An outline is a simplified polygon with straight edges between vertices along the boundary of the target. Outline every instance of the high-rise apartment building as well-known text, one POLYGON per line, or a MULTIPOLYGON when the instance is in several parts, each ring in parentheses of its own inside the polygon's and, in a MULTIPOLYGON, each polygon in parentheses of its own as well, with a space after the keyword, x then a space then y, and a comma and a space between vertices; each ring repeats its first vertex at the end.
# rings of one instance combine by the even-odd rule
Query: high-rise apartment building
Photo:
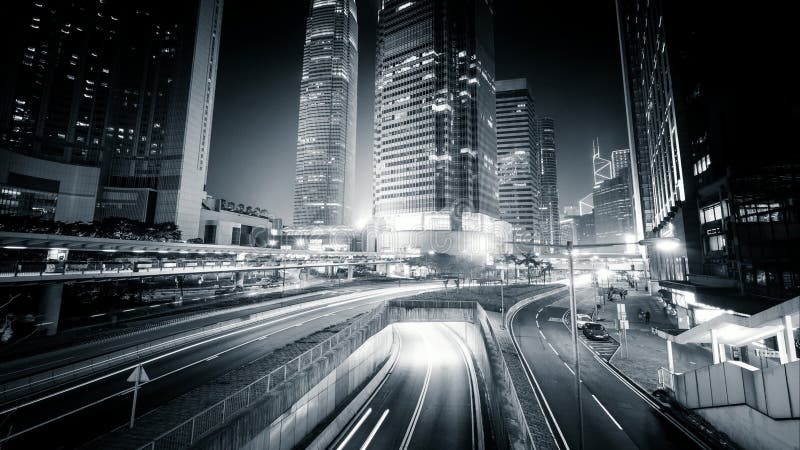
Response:
POLYGON ((541 216, 541 241, 545 248, 547 244, 560 244, 559 210, 557 180, 555 125, 552 118, 539 116, 537 120, 537 134, 539 141, 539 147, 541 155, 541 175, 540 179, 541 189, 541 202, 540 206, 541 216))
POLYGON ((306 27, 300 94, 293 221, 295 226, 334 226, 351 224, 355 183, 356 123, 358 59, 358 20, 355 0, 313 0, 310 4, 306 27))
POLYGON ((490 233, 498 214, 498 202, 493 25, 492 1, 482 0, 434 0, 426 1, 384 0, 380 9, 377 30, 374 167, 374 216, 392 231, 394 242, 379 244, 383 248, 426 248, 430 243, 412 241, 421 235, 418 231, 490 233))
POLYGON ((497 144, 499 186, 500 196, 499 200, 500 218, 512 225, 516 240, 531 242, 540 241, 540 197, 541 157, 538 146, 533 98, 525 79, 512 79, 510 80, 498 80, 496 84, 497 144))
POLYGON ((177 3, 152 2, 93 1, 59 2, 44 0, 30 3, 16 11, 14 39, 9 48, 0 99, 0 144, 7 164, 0 168, 3 212, 32 215, 25 204, 38 204, 32 211, 48 210, 41 216, 67 221, 119 216, 150 223, 175 222, 185 238, 197 237, 207 170, 223 2, 219 0, 200 0, 177 3))
POLYGON ((800 268, 796 257, 800 235, 797 194, 800 190, 800 163, 797 152, 787 150, 786 143, 794 140, 790 130, 797 130, 798 99, 787 86, 795 85, 782 46, 792 41, 790 13, 739 7, 719 9, 718 5, 646 0, 618 0, 620 36, 633 145, 645 230, 657 237, 677 237, 683 244, 671 254, 649 249, 651 275, 680 299, 696 298, 703 303, 703 283, 737 287, 739 294, 756 294, 761 302, 791 297, 800 293, 800 268))

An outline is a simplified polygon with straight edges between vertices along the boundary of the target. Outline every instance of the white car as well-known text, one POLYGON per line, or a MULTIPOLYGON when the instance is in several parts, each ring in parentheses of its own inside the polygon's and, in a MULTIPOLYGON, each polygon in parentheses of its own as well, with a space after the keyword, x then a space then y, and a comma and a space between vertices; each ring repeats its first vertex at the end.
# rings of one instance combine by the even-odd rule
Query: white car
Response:
POLYGON ((583 329, 583 328, 586 323, 590 323, 593 322, 592 317, 586 314, 576 314, 576 318, 577 328, 579 329, 583 329))

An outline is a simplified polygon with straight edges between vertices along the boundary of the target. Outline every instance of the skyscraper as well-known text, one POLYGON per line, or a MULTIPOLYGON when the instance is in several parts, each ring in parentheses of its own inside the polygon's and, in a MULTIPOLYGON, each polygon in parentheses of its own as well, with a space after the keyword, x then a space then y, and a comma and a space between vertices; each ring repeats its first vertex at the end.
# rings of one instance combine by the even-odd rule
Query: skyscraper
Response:
POLYGON ((496 84, 497 108, 497 144, 499 185, 500 193, 499 206, 501 219, 510 223, 515 233, 515 240, 522 240, 531 242, 540 240, 540 199, 541 155, 538 148, 533 99, 525 79, 514 79, 510 80, 498 80, 496 84))
POLYGON ((537 122, 537 133, 539 140, 539 146, 541 154, 541 233, 542 237, 541 242, 545 244, 560 244, 559 210, 557 180, 556 147, 554 119, 547 117, 538 117, 537 122))
POLYGON ((619 149, 611 151, 612 172, 612 176, 616 176, 623 172, 630 172, 631 164, 630 153, 629 149, 619 149))
POLYGON ((622 170, 618 175, 611 179, 603 181, 594 187, 593 191, 594 207, 593 211, 596 242, 601 244, 612 243, 622 243, 630 241, 629 235, 633 237, 634 229, 634 213, 632 199, 632 188, 630 180, 630 172, 622 170))
POLYGON ((349 225, 351 221, 355 184, 356 120, 358 59, 358 31, 356 0, 312 0, 307 19, 301 82, 294 199, 294 226, 319 225, 349 225))
MULTIPOLYGON (((734 284, 741 293, 751 292, 760 295, 758 300, 787 298, 800 294, 800 266, 796 257, 800 240, 798 233, 797 194, 800 188, 800 159, 796 151, 787 151, 786 142, 793 142, 792 130, 797 130, 798 99, 788 87, 794 85, 789 62, 785 59, 794 17, 787 9, 721 8, 713 4, 634 0, 618 0, 618 19, 629 116, 641 197, 643 220, 653 237, 676 237, 683 243, 675 253, 667 254, 649 249, 651 277, 681 296, 690 275, 703 275, 692 280, 713 279, 716 285, 734 284), (752 126, 756 115, 761 126, 752 126)), ((692 297, 703 298, 697 286, 691 286, 692 297)))
POLYGON ((400 240, 385 246, 390 247, 417 247, 427 245, 403 242, 419 231, 470 231, 487 229, 498 216, 498 193, 496 158, 493 21, 492 3, 485 0, 441 0, 421 1, 385 0, 379 12, 377 32, 374 166, 374 215, 390 229, 402 233, 394 235, 400 240))
POLYGON ((150 223, 175 222, 186 239, 198 236, 201 201, 205 198, 205 192, 223 0, 199 0, 176 3, 150 1, 136 2, 101 2, 81 1, 66 3, 45 0, 31 3, 20 12, 19 28, 8 61, 14 61, 4 79, 0 101, 0 144, 14 154, 8 157, 9 165, 0 170, 0 182, 10 189, 0 204, 12 197, 33 196, 41 203, 49 195, 55 195, 53 219, 67 221, 111 217, 124 217, 150 223))

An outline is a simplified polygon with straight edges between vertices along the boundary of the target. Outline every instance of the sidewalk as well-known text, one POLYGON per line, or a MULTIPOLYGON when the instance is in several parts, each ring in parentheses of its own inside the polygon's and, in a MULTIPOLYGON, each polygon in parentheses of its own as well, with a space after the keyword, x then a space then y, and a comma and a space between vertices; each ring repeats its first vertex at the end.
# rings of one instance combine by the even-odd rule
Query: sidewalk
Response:
MULTIPOLYGON (((615 324, 617 313, 616 305, 620 303, 617 295, 614 302, 606 301, 605 306, 599 311, 598 321, 604 324, 612 336, 623 344, 612 358, 611 363, 651 394, 658 386, 658 377, 657 372, 659 368, 668 366, 666 341, 651 333, 651 327, 666 329, 673 328, 670 318, 663 310, 656 298, 643 291, 635 291, 619 283, 616 287, 629 290, 624 302, 629 322, 629 328, 627 334, 627 358, 625 344, 620 340, 615 324), (650 322, 638 318, 638 312, 640 308, 651 313, 650 322)), ((682 345, 673 343, 673 357, 675 371, 679 373, 712 364, 712 355, 710 351, 698 345, 682 345)), ((577 290, 578 311, 591 313, 595 304, 594 293, 596 288, 577 290)))

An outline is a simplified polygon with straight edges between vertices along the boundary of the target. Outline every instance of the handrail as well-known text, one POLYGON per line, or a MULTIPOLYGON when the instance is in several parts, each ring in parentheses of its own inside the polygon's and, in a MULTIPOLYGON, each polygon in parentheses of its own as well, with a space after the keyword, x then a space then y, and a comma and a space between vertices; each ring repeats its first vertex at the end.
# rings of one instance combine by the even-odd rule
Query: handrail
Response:
POLYGON ((290 376, 299 373, 311 365, 341 342, 368 323, 381 316, 385 306, 381 304, 337 333, 279 367, 211 406, 189 418, 158 436, 148 443, 137 448, 141 450, 170 449, 178 449, 188 447, 218 426, 224 423, 228 418, 261 399, 279 385, 288 380, 290 376))

